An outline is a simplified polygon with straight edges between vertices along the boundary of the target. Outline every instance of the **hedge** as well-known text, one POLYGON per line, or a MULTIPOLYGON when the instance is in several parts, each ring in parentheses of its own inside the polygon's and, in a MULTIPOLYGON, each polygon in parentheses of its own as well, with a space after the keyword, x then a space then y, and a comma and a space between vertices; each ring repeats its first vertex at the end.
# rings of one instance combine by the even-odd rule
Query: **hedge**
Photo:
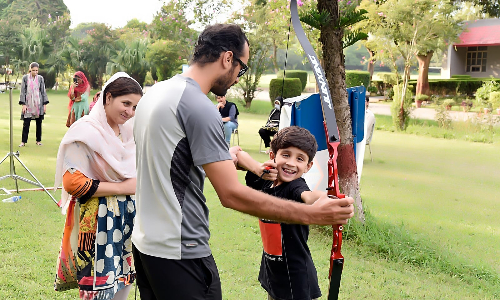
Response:
POLYGON ((291 71, 286 71, 286 75, 285 73, 286 78, 299 78, 301 82, 302 86, 302 91, 304 90, 307 84, 308 75, 307 71, 297 70, 289 70, 291 71))
POLYGON ((348 88, 362 85, 366 87, 368 87, 370 82, 370 73, 367 71, 348 71, 350 70, 346 71, 346 87, 348 88))
POLYGON ((285 78, 283 81, 283 78, 275 78, 270 81, 269 88, 269 95, 272 102, 278 96, 282 95, 284 99, 293 97, 300 96, 302 92, 302 86, 300 78, 285 78), (283 96, 282 91, 283 83, 284 81, 283 96))
MULTIPOLYGON (((472 95, 482 86, 484 82, 492 80, 493 79, 479 78, 455 78, 451 79, 433 79, 429 80, 429 86, 430 94, 443 96, 448 95, 455 95, 458 93, 468 95, 472 95)), ((416 86, 416 81, 412 79, 409 83, 416 86)), ((500 79, 495 79, 495 81, 500 82, 500 79)))

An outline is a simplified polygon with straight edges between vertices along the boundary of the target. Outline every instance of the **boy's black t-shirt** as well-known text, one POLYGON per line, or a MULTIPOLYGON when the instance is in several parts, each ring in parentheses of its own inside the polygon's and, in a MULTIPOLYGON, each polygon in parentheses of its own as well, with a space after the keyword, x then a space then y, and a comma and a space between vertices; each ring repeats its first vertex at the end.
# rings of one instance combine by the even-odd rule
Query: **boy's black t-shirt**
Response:
MULTIPOLYGON (((280 223, 268 220, 259 220, 260 230, 264 248, 259 275, 259 280, 263 288, 276 300, 309 300, 321 297, 321 292, 318 285, 317 274, 307 243, 309 231, 309 226, 305 225, 289 224, 280 223)), ((262 179, 248 171, 245 178, 247 186, 274 196, 303 203, 300 193, 310 190, 302 177, 287 183, 283 183, 272 189, 272 182, 262 179)))

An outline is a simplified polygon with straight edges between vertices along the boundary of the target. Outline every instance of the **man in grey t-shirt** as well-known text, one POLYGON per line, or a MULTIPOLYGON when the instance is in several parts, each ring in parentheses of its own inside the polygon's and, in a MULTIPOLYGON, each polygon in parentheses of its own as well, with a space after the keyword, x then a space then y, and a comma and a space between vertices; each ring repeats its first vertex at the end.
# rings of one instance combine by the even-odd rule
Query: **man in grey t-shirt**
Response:
MULTIPOLYGON (((321 198, 312 206, 280 199, 249 188, 239 182, 236 172, 236 156, 230 153, 240 149, 234 147, 230 149, 224 139, 223 126, 219 112, 206 95, 211 92, 222 97, 248 69, 249 47, 248 40, 238 25, 216 24, 206 28, 199 36, 189 69, 182 74, 154 85, 141 100, 136 111, 134 130, 137 152, 137 184, 136 199, 137 211, 132 239, 138 286, 142 299, 222 299, 218 272, 209 247, 208 210, 203 192, 204 179, 207 175, 218 195, 222 205, 260 218, 292 223, 329 225, 334 224, 345 224, 353 214, 352 198, 339 199, 321 198)), ((266 166, 255 162, 250 169, 260 176, 266 166)), ((273 163, 266 163, 274 167, 273 163)))

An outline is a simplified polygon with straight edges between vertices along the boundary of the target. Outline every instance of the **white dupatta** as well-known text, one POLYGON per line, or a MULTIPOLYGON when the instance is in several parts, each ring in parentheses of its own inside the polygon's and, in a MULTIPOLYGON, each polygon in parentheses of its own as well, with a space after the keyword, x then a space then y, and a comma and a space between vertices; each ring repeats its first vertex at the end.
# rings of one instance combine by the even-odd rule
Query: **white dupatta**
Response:
MULTIPOLYGON (((133 118, 119 126, 121 139, 115 135, 113 129, 109 126, 103 104, 104 90, 108 84, 121 77, 125 77, 132 78, 124 72, 118 72, 111 77, 106 83, 103 88, 100 96, 89 115, 83 117, 73 124, 62 139, 57 156, 54 190, 61 185, 64 173, 71 168, 75 168, 91 179, 95 179, 106 182, 120 182, 128 178, 136 178, 135 144, 133 136, 133 118)), ((63 186, 61 197, 58 205, 63 208, 63 213, 65 213, 71 197, 66 191, 63 186)))

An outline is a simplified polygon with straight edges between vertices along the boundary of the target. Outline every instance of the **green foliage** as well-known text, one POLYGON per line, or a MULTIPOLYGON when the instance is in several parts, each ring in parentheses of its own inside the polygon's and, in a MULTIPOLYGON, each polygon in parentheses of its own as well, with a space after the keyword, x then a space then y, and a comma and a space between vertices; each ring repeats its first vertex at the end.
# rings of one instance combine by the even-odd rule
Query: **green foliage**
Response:
MULTIPOLYGON (((493 80, 492 79, 482 78, 456 78, 452 79, 433 79, 429 80, 429 88, 430 94, 443 96, 450 95, 473 95, 485 82, 493 80)), ((411 84, 416 84, 416 80, 412 80, 408 82, 411 84)), ((494 80, 500 83, 499 78, 494 80)))
MULTIPOLYGON (((443 104, 436 107, 436 114, 435 118, 437 122, 439 127, 444 128, 451 129, 452 127, 452 122, 450 114, 446 107, 447 106, 443 101, 443 104)), ((450 100, 454 100, 450 99, 445 100, 445 101, 450 100)))
POLYGON ((20 35, 21 31, 21 27, 19 23, 19 19, 14 18, 10 20, 0 19, 0 57, 4 65, 9 65, 11 58, 15 58, 20 50, 20 42, 21 40, 20 35))
MULTIPOLYGON (((437 121, 433 120, 429 120, 411 119, 404 133, 443 139, 449 139, 490 144, 495 143, 500 143, 500 127, 491 127, 484 123, 491 114, 487 114, 488 117, 474 118, 468 120, 464 122, 452 122, 452 126, 449 128, 440 127, 437 121)), ((376 129, 381 130, 394 132, 396 130, 391 116, 376 115, 376 129)))
POLYGON ((362 46, 361 42, 344 49, 345 62, 344 60, 346 70, 362 70, 366 69, 365 62, 370 53, 367 51, 366 47, 362 46))
POLYGON ((452 75, 451 78, 454 79, 452 78, 461 79, 468 79, 472 78, 471 75, 466 75, 454 74, 456 75, 452 75))
POLYGON ((151 31, 154 40, 166 40, 175 41, 176 47, 179 51, 178 54, 183 59, 189 60, 197 38, 198 33, 190 27, 195 23, 186 17, 186 11, 189 1, 170 1, 169 3, 164 5, 161 9, 161 11, 156 14, 151 24, 151 31))
MULTIPOLYGON (((43 65, 48 57, 52 50, 52 46, 50 42, 49 38, 45 30, 40 25, 37 20, 32 20, 29 25, 29 27, 25 27, 20 34, 20 39, 21 45, 20 52, 17 53, 17 59, 26 64, 24 65, 29 65, 30 63, 35 61, 42 65, 43 65)), ((18 71, 21 71, 24 75, 28 69, 23 69, 18 71)))
POLYGON ((140 39, 127 42, 119 41, 115 44, 116 50, 113 50, 106 68, 108 74, 112 74, 121 71, 126 72, 140 84, 143 85, 147 73, 150 68, 149 62, 146 59, 146 53, 149 45, 149 41, 145 39, 139 40, 140 39))
POLYGON ((391 104, 391 114, 393 118, 393 122, 395 127, 399 130, 403 130, 404 131, 407 127, 409 123, 412 106, 412 95, 411 88, 407 88, 404 94, 404 99, 403 96, 402 85, 396 85, 393 87, 394 93, 393 101, 391 104))
POLYGON ((494 109, 496 108, 500 108, 500 91, 494 91, 496 92, 491 92, 489 97, 489 101, 494 109))
POLYGON ((479 104, 483 105, 487 105, 490 95, 491 92, 496 92, 500 91, 500 82, 498 82, 493 80, 489 80, 489 81, 484 82, 481 87, 477 89, 476 94, 476 100, 479 104))
POLYGON ((302 86, 301 82, 299 78, 275 78, 270 81, 269 89, 269 93, 270 99, 274 99, 278 96, 283 96, 283 98, 289 98, 293 97, 300 96, 302 91, 302 86))
POLYGON ((444 101, 443 99, 442 105, 445 107, 453 106, 456 105, 456 101, 453 99, 445 99, 444 101))
POLYGON ((300 21, 306 24, 307 24, 313 28, 320 30, 322 26, 324 26, 331 22, 331 18, 328 12, 326 11, 319 12, 317 9, 311 9, 311 10, 307 12, 302 14, 300 17, 300 21))
POLYGON ((250 33, 246 34, 252 47, 250 47, 250 55, 247 64, 249 68, 245 74, 240 79, 238 85, 241 89, 243 93, 243 100, 245 104, 245 107, 250 107, 258 87, 261 77, 264 72, 269 50, 271 46, 272 42, 270 39, 263 39, 263 35, 250 33))
POLYGON ((352 26, 368 18, 364 15, 368 12, 364 9, 358 9, 359 0, 349 1, 338 0, 340 13, 336 23, 332 23, 333 19, 326 10, 319 12, 317 7, 313 6, 309 7, 309 9, 301 13, 300 20, 315 29, 320 30, 325 27, 330 26, 343 30, 343 50, 361 40, 365 40, 368 38, 368 34, 359 29, 353 29, 352 26))
POLYGON ((138 30, 140 32, 146 31, 148 26, 149 25, 145 22, 142 22, 140 21, 136 18, 133 19, 128 21, 126 25, 125 24, 125 28, 134 29, 138 30))
POLYGON ((481 8, 481 13, 485 14, 491 18, 496 18, 500 17, 500 2, 497 0, 454 0, 450 1, 453 2, 457 4, 462 4, 468 2, 469 2, 481 8))
POLYGON ((346 88, 358 86, 364 85, 362 86, 368 87, 370 82, 370 73, 366 71, 352 71, 348 70, 345 75, 346 77, 345 82, 346 80, 346 88))
POLYGON ((146 59, 155 69, 159 81, 168 79, 174 75, 178 69, 184 62, 179 54, 179 47, 177 43, 173 41, 167 40, 158 40, 151 44, 150 44, 146 53, 146 59))
POLYGON ((395 85, 401 80, 401 76, 397 76, 399 75, 395 73, 384 72, 380 72, 379 71, 378 76, 382 81, 383 83, 391 86, 395 85))
POLYGON ((286 78, 299 78, 301 82, 302 86, 302 91, 304 90, 307 84, 308 77, 308 73, 307 71, 295 70, 288 70, 290 71, 286 71, 286 78))
POLYGON ((370 84, 367 88, 367 92, 372 93, 377 93, 378 91, 377 87, 372 84, 370 84))
POLYGON ((29 0, 5 0, 0 2, 0 19, 11 20, 18 17, 22 25, 28 25, 33 19, 37 19, 41 24, 45 25, 58 18, 63 16, 65 14, 69 14, 69 11, 63 0, 39 0, 35 1, 29 0))
POLYGON ((430 97, 428 95, 422 94, 417 95, 415 96, 415 100, 416 102, 419 101, 425 101, 429 100, 430 97))

